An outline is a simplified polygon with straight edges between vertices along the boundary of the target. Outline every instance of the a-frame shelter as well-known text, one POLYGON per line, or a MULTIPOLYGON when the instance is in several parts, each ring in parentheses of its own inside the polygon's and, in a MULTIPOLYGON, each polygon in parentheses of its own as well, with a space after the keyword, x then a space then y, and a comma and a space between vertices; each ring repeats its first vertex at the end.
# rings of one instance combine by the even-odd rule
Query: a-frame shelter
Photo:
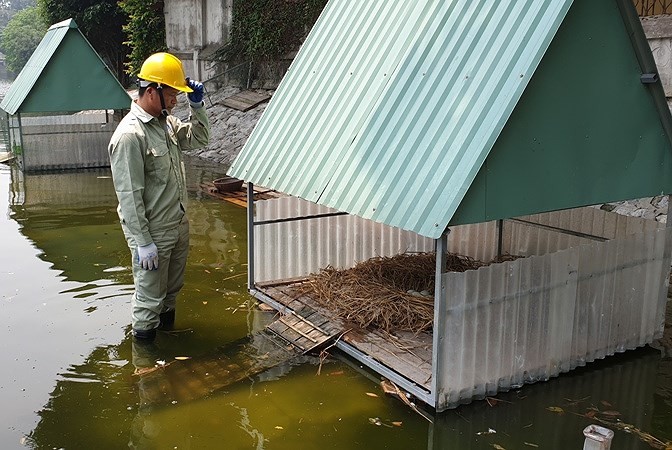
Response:
POLYGON ((396 1, 353 2, 330 0, 228 175, 290 195, 287 199, 258 201, 249 210, 249 287, 253 295, 276 306, 287 306, 266 287, 287 284, 327 266, 347 268, 366 258, 430 249, 437 254, 433 331, 427 339, 427 357, 400 363, 361 344, 363 338, 339 340, 340 348, 439 410, 522 384, 545 379, 604 356, 646 344, 662 332, 670 259, 670 233, 664 226, 639 219, 620 217, 586 205, 672 193, 672 120, 652 56, 631 0, 396 1), (459 274, 444 272, 444 253, 448 250, 487 259, 506 253, 523 257, 459 274))

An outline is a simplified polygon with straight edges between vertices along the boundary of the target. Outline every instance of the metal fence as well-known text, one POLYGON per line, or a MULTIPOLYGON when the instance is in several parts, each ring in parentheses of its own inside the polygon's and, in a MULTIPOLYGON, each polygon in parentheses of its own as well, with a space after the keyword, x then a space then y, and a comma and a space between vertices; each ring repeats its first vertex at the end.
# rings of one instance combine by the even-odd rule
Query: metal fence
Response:
POLYGON ((672 0, 633 0, 636 9, 640 17, 657 15, 664 14, 672 14, 672 0))

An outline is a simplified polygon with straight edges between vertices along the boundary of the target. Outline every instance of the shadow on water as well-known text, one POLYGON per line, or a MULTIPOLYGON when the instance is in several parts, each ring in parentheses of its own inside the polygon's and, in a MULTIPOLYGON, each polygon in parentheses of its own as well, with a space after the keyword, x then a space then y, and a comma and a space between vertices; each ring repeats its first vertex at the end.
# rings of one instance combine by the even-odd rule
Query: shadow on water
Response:
POLYGON ((29 262, 22 282, 6 280, 19 294, 3 299, 0 312, 7 318, 7 328, 0 327, 0 336, 8 365, 0 384, 0 398, 6 406, 3 421, 14 421, 0 436, 2 448, 69 449, 107 448, 290 449, 523 449, 527 448, 580 449, 583 445, 582 430, 591 423, 603 424, 617 431, 612 449, 656 449, 642 438, 648 433, 661 441, 672 440, 672 357, 647 347, 599 362, 548 382, 529 386, 439 414, 431 414, 432 423, 381 391, 378 377, 336 351, 330 358, 297 357, 280 343, 256 333, 272 320, 274 314, 257 310, 246 291, 246 219, 244 210, 209 197, 197 187, 223 174, 223 168, 192 160, 189 166, 191 245, 185 287, 178 300, 177 333, 160 333, 153 347, 137 348, 128 335, 131 283, 129 254, 117 223, 114 193, 107 171, 32 175, 16 174, 9 196, 9 214, 41 263, 29 262), (45 308, 52 304, 48 325, 23 310, 45 308), (38 285, 51 292, 36 301, 30 285, 38 285), (26 393, 37 392, 29 403, 20 383, 35 379, 26 393), (31 329, 19 346, 11 344, 22 329, 31 329), (631 433, 616 428, 630 423, 631 433))

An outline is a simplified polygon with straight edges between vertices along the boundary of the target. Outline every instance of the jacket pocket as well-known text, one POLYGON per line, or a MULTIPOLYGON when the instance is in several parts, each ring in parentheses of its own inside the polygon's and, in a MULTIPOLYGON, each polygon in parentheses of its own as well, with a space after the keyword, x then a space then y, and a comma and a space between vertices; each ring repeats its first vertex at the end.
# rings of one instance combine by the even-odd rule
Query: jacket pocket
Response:
POLYGON ((147 172, 162 176, 167 175, 170 169, 170 158, 168 146, 159 146, 157 147, 150 147, 148 150, 148 155, 146 159, 147 172))

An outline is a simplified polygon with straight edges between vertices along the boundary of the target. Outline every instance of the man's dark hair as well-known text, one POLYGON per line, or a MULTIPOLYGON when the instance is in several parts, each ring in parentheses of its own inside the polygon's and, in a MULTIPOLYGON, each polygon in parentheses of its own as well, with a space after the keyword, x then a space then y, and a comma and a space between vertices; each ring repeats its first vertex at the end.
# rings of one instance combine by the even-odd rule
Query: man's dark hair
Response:
POLYGON ((154 82, 149 83, 144 86, 140 85, 146 80, 137 79, 138 89, 138 96, 141 98, 149 87, 157 88, 158 84, 154 82))

